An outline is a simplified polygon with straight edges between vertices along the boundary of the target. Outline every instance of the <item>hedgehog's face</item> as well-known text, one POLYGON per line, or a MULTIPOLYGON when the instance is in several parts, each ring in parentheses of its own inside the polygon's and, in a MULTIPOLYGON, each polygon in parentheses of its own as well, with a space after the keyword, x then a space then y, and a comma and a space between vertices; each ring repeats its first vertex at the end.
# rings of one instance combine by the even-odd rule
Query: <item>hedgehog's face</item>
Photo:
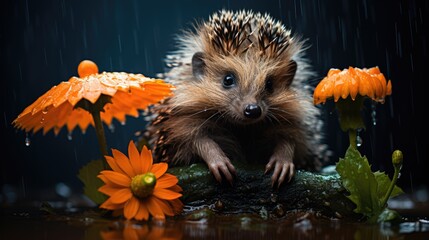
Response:
POLYGON ((292 60, 290 60, 287 68, 281 69, 271 61, 258 59, 254 57, 242 57, 232 56, 214 59, 208 59, 201 53, 196 53, 192 60, 193 75, 198 79, 199 83, 207 90, 205 95, 206 101, 211 103, 211 106, 215 106, 217 112, 226 120, 239 124, 249 124, 256 123, 268 118, 276 118, 272 112, 278 102, 279 97, 285 99, 282 96, 286 94, 294 76, 296 69, 296 63, 292 60))

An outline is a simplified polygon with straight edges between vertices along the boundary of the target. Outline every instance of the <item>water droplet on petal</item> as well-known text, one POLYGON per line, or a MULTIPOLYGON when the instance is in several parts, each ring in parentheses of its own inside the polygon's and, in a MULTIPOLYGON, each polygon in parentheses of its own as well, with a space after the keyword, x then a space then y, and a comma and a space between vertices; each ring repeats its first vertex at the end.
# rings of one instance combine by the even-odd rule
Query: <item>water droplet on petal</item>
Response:
POLYGON ((44 114, 44 115, 48 113, 48 107, 46 107, 42 110, 42 114, 44 114))

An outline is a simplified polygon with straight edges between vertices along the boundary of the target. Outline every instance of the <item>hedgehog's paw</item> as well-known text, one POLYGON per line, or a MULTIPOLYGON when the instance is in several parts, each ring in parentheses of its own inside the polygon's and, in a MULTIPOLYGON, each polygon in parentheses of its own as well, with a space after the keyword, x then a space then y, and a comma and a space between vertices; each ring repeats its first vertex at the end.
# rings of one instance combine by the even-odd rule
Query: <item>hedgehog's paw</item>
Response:
POLYGON ((206 161, 209 169, 214 176, 218 182, 222 182, 222 175, 226 178, 231 185, 232 185, 233 181, 233 176, 235 176, 236 172, 235 168, 227 157, 219 156, 221 157, 213 158, 209 159, 211 160, 206 161))
POLYGON ((293 177, 295 174, 295 167, 292 161, 287 159, 278 157, 273 155, 270 159, 269 163, 266 166, 265 173, 267 173, 273 169, 274 168, 273 174, 271 178, 272 186, 273 188, 276 183, 277 183, 277 187, 281 187, 280 186, 286 179, 287 177, 287 182, 290 182, 293 177))

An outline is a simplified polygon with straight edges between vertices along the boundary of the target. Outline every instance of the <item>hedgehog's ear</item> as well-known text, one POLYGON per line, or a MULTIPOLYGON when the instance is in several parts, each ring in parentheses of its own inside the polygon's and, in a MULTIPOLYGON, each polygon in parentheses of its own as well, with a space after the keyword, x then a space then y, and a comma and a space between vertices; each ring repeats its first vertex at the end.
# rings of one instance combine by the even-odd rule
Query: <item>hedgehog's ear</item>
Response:
POLYGON ((290 61, 287 67, 288 69, 286 73, 285 74, 285 82, 287 86, 290 86, 295 76, 297 68, 297 64, 294 60, 290 60, 290 61))
POLYGON ((203 79, 202 78, 204 74, 205 65, 204 58, 204 54, 201 52, 197 52, 193 55, 192 60, 192 72, 195 78, 199 79, 203 79))

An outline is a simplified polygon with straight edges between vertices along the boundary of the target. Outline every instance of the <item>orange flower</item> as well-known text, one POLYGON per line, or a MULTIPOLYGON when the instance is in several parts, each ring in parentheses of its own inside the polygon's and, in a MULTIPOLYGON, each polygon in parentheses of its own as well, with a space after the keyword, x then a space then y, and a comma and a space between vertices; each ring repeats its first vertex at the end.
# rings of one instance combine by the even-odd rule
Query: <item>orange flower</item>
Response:
POLYGON ((107 161, 112 170, 107 170, 101 171, 98 177, 106 184, 99 188, 99 191, 109 196, 111 196, 99 207, 111 210, 123 210, 123 214, 126 219, 146 220, 149 218, 149 214, 155 218, 161 219, 165 219, 165 215, 172 216, 182 211, 183 205, 179 199, 183 195, 178 192, 182 191, 181 187, 177 185, 178 181, 177 177, 166 172, 168 168, 167 163, 161 163, 153 164, 151 151, 144 147, 140 153, 138 151, 133 141, 130 141, 128 148, 129 158, 116 149, 112 149, 113 157, 106 156, 107 161))
POLYGON ((314 101, 314 104, 325 103, 327 99, 333 97, 339 114, 339 119, 341 130, 349 132, 349 137, 350 145, 356 148, 356 142, 357 130, 365 128, 360 112, 362 108, 365 97, 368 97, 377 102, 384 103, 384 99, 386 95, 391 95, 392 87, 390 80, 386 83, 386 80, 384 76, 380 71, 378 67, 360 69, 350 67, 342 71, 335 69, 330 69, 327 76, 316 86, 313 97, 314 101))
POLYGON ((330 69, 327 76, 316 86, 314 93, 314 104, 325 103, 326 99, 333 97, 336 103, 340 98, 346 99, 349 95, 354 102, 357 95, 366 96, 377 102, 384 102, 385 95, 391 95, 392 87, 390 80, 386 84, 386 80, 384 76, 380 71, 378 67, 374 67, 367 69, 366 68, 362 69, 350 67, 341 71, 338 69, 330 69))
POLYGON ((102 100, 96 111, 101 112, 101 120, 109 126, 114 118, 124 124, 126 115, 134 116, 135 117, 139 116, 138 110, 144 110, 148 105, 156 103, 171 94, 172 86, 159 79, 148 78, 141 74, 134 74, 122 72, 108 72, 98 73, 98 67, 93 61, 85 60, 79 64, 78 69, 79 77, 72 77, 67 81, 53 87, 25 109, 13 122, 14 126, 27 132, 33 131, 34 134, 42 128, 45 135, 49 130, 54 129, 55 134, 58 134, 62 127, 66 125, 68 132, 72 132, 75 127, 79 126, 84 133, 89 125, 94 125, 94 120, 90 113, 93 109, 88 109, 88 105, 93 105, 102 100))

